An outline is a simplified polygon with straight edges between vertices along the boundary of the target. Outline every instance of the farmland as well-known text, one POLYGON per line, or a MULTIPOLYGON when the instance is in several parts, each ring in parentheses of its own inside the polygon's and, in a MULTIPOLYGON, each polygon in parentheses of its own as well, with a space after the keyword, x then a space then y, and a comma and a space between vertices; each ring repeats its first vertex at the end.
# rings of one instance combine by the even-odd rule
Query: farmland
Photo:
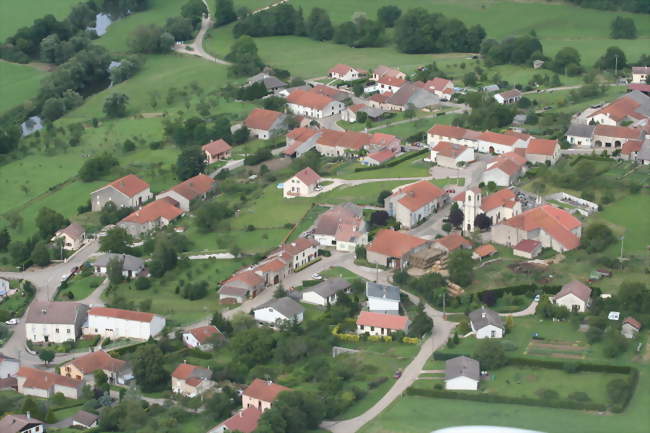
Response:
POLYGON ((0 113, 16 105, 20 101, 24 101, 35 96, 40 86, 41 80, 46 76, 46 72, 28 65, 21 65, 0 60, 0 94, 2 97, 0 100, 0 113))

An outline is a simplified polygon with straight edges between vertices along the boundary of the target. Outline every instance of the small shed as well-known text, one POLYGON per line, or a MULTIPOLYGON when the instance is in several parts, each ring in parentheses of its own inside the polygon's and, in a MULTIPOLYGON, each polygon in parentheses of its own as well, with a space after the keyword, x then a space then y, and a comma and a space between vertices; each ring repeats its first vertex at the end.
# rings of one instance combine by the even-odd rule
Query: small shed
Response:
POLYGON ((86 429, 97 427, 99 419, 98 415, 85 411, 81 410, 74 415, 72 419, 72 426, 77 426, 86 429))
POLYGON ((535 257, 540 253, 542 249, 542 245, 539 241, 528 239, 519 242, 513 248, 513 255, 529 259, 533 259, 535 257))
POLYGON ((632 317, 627 317, 623 322, 621 333, 625 338, 632 339, 636 337, 642 327, 641 323, 632 317))

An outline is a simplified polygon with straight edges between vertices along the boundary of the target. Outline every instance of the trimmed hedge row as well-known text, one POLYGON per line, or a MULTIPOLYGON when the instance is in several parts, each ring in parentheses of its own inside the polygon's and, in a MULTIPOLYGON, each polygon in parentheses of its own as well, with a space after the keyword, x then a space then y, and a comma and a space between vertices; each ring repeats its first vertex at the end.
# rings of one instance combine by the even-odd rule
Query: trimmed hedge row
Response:
POLYGON ((592 402, 581 402, 570 400, 545 400, 522 397, 510 397, 491 394, 473 393, 466 393, 451 391, 431 389, 420 389, 411 387, 406 390, 407 395, 428 397, 441 398, 476 401, 480 402, 514 404, 544 407, 569 409, 603 411, 607 410, 606 405, 592 402))
POLYGON ((354 168, 354 172, 358 172, 369 171, 395 166, 403 162, 408 160, 417 158, 419 156, 423 155, 429 151, 429 149, 423 149, 417 151, 413 153, 408 153, 404 155, 394 159, 384 164, 381 164, 377 166, 361 167, 354 168))
POLYGON ((571 363, 577 366, 577 371, 610 373, 615 374, 630 374, 637 369, 629 366, 615 365, 599 364, 569 360, 553 360, 537 359, 518 357, 510 357, 508 360, 508 365, 554 369, 563 369, 567 363, 571 363))
POLYGON ((613 405, 610 410, 615 413, 619 413, 623 412, 626 408, 635 392, 636 388, 638 384, 639 376, 639 370, 633 367, 630 367, 631 372, 630 372, 628 392, 623 401, 619 404, 613 405))
POLYGON ((561 286, 554 285, 550 286, 539 286, 535 284, 524 284, 522 285, 510 286, 483 291, 478 294, 479 299, 490 307, 501 297, 506 293, 510 293, 514 296, 521 295, 531 295, 539 291, 541 291, 547 294, 556 294, 561 288, 561 286))

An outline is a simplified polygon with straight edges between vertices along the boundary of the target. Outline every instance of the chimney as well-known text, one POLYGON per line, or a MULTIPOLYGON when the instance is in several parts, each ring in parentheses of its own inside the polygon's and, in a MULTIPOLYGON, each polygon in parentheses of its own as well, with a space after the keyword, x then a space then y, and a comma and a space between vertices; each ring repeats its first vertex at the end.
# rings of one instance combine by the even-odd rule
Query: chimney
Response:
POLYGON ((240 418, 243 417, 243 411, 245 410, 241 410, 239 413, 240 418))
POLYGON ((42 308, 41 312, 44 316, 45 315, 47 314, 47 310, 46 308, 42 308))
POLYGON ((27 419, 31 419, 31 415, 30 411, 27 411, 26 414, 27 419))

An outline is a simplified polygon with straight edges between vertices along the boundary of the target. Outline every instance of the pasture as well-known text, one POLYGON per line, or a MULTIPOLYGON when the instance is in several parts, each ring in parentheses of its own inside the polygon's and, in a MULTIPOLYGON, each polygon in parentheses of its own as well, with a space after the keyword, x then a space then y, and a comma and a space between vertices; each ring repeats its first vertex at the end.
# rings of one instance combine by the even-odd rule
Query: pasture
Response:
POLYGON ((31 25, 35 19, 40 18, 48 14, 53 14, 57 19, 62 19, 66 17, 72 6, 80 2, 77 0, 31 0, 27 2, 18 0, 3 0, 0 4, 0 41, 4 42, 6 38, 14 34, 19 28, 31 25))
POLYGON ((12 63, 0 60, 0 113, 1 113, 35 96, 40 88, 40 83, 47 73, 32 66, 12 63))

